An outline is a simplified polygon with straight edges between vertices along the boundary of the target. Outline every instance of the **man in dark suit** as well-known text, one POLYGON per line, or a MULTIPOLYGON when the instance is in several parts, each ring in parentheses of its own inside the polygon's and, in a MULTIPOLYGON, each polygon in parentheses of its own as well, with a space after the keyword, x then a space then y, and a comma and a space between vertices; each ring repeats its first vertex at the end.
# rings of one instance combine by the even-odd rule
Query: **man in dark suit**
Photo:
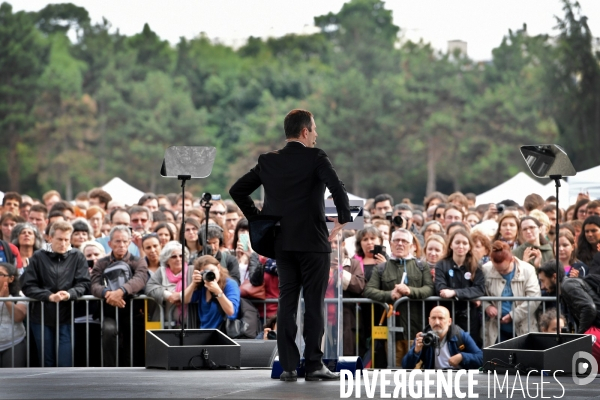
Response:
POLYGON ((303 110, 293 110, 285 117, 284 128, 287 144, 284 148, 260 156, 257 165, 235 183, 228 192, 248 219, 272 216, 280 217, 279 225, 275 227, 275 257, 278 271, 280 293, 279 297, 277 341, 280 361, 284 371, 280 378, 284 381, 297 381, 296 369, 301 357, 295 342, 297 330, 296 319, 300 289, 303 289, 305 304, 304 327, 306 380, 326 380, 339 379, 339 374, 330 372, 322 363, 321 343, 324 332, 324 297, 328 281, 331 246, 330 242, 351 218, 347 193, 324 151, 315 148, 317 135, 314 119, 310 112, 303 110), (325 186, 330 190, 338 213, 332 232, 328 235, 324 210, 324 196, 325 186), (250 196, 261 184, 264 188, 265 198, 262 210, 258 210, 250 196))

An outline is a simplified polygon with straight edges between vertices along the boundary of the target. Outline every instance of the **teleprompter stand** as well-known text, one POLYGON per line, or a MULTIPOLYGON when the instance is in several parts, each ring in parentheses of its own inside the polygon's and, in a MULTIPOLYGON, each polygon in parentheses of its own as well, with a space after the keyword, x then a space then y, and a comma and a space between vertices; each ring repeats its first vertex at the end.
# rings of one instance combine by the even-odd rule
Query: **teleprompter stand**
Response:
MULTIPOLYGON (((241 367, 241 356, 240 345, 235 342, 217 329, 186 329, 188 325, 182 317, 181 330, 146 330, 146 368, 184 369, 189 368, 195 369, 202 368, 210 369, 225 368, 233 369, 241 367)), ((166 150, 161 169, 161 176, 175 178, 181 181, 182 195, 182 203, 185 204, 185 183, 193 178, 205 178, 210 175, 216 156, 216 149, 212 147, 184 146, 171 146, 166 150)), ((182 254, 185 254, 184 221, 183 217, 180 233, 180 241, 182 248, 182 254)), ((187 277, 185 261, 182 257, 182 276, 187 277)), ((181 316, 189 315, 186 305, 182 305, 184 312, 181 316)), ((182 287, 182 299, 185 298, 185 283, 182 287)), ((182 208, 182 214, 186 211, 182 208)))

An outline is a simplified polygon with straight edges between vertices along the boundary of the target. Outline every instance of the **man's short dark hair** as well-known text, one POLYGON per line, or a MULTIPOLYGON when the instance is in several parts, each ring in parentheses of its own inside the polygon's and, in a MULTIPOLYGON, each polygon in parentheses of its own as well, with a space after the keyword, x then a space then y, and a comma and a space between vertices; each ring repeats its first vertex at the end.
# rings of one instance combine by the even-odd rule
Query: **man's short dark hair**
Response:
POLYGON ((554 274, 558 273, 557 276, 557 281, 562 281, 565 275, 564 270, 564 266, 559 261, 559 268, 557 272, 556 261, 554 260, 549 260, 541 265, 538 269, 538 274, 543 273, 546 277, 551 278, 554 274))
POLYGON ((392 196, 388 194, 380 194, 376 196, 373 201, 373 208, 375 208, 376 204, 381 202, 388 201, 389 201, 391 206, 394 204, 394 201, 392 196))
POLYGON ((96 188, 89 191, 88 195, 89 199, 96 198, 98 198, 100 203, 104 205, 103 209, 107 210, 108 203, 113 200, 111 195, 107 192, 104 190, 100 188, 96 188))
POLYGON ((312 123, 311 118, 314 116, 309 111, 305 110, 298 109, 294 109, 287 114, 284 120, 284 129, 285 135, 287 139, 292 139, 299 138, 302 129, 307 128, 309 132, 312 132, 312 123))
POLYGON ((39 212, 43 213, 44 217, 48 215, 48 210, 45 205, 41 204, 35 204, 31 206, 30 212, 39 212))
POLYGON ((403 211, 409 211, 413 212, 413 208, 408 204, 404 203, 399 203, 394 206, 393 210, 396 211, 402 210, 403 211))
POLYGON ((153 216, 148 207, 137 205, 133 206, 128 209, 130 215, 141 213, 145 213, 147 216, 149 221, 153 223, 153 216))
POLYGON ((528 213, 535 209, 540 209, 545 205, 545 201, 544 200, 539 194, 533 193, 525 197, 524 204, 523 204, 528 213))
POLYGON ((549 212, 556 211, 556 206, 551 204, 547 205, 546 205, 540 210, 545 213, 549 212))
POLYGON ((6 192, 4 195, 2 203, 3 207, 5 205, 7 200, 17 200, 19 207, 21 206, 22 202, 22 198, 20 194, 16 192, 6 192))
POLYGON ((158 196, 153 193, 149 192, 150 193, 146 193, 139 199, 138 204, 138 205, 143 206, 145 202, 146 202, 149 200, 157 200, 158 203, 158 196))
POLYGON ((152 221, 155 222, 160 222, 167 221, 167 218, 165 214, 161 211, 155 211, 153 212, 152 213, 152 221))
POLYGON ((110 212, 109 221, 112 223, 114 216, 116 213, 121 212, 126 213, 129 215, 130 215, 128 210, 123 208, 115 208, 110 212))
POLYGON ((75 211, 72 205, 68 202, 64 200, 61 200, 54 204, 50 210, 50 214, 51 213, 55 211, 58 211, 62 213, 66 210, 70 211, 73 214, 75 214, 75 211))

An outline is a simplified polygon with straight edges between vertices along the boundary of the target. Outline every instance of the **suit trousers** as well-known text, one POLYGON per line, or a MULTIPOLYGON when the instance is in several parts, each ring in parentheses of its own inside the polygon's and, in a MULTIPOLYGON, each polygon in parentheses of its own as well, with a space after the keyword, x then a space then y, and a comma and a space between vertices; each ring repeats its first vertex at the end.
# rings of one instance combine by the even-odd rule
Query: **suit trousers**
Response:
POLYGON ((324 332, 324 299, 329 277, 330 253, 313 253, 281 250, 281 241, 275 240, 275 249, 277 268, 279 279, 279 304, 277 314, 277 342, 280 362, 285 372, 296 370, 300 359, 300 353, 295 341, 298 327, 296 321, 300 291, 302 288, 305 304, 303 336, 305 343, 304 355, 306 372, 312 372, 321 368, 323 352, 320 348, 324 332))

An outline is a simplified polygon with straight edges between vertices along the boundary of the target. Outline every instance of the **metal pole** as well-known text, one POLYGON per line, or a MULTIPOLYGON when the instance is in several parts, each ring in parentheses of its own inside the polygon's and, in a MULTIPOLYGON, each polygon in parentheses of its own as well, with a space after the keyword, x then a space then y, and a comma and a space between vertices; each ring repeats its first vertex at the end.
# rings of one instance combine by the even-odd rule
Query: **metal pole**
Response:
POLYGON ((560 287, 561 283, 559 277, 559 270, 560 266, 559 257, 559 243, 558 239, 559 233, 559 193, 561 175, 552 175, 549 177, 555 181, 556 193, 556 208, 555 243, 556 276, 556 280, 557 320, 557 331, 556 342, 560 343, 561 339, 560 337, 561 333, 560 324, 560 309, 561 305, 560 300, 560 287))
MULTIPOLYGON (((185 289, 187 282, 187 277, 185 267, 185 184, 187 180, 191 179, 191 175, 179 175, 178 179, 182 181, 181 185, 182 191, 182 218, 180 232, 180 240, 182 248, 182 259, 181 257, 182 268, 182 314, 183 312, 180 336, 180 346, 184 346, 185 326, 183 315, 185 315, 185 289)), ((208 220, 208 214, 207 217, 207 222, 208 220)))

